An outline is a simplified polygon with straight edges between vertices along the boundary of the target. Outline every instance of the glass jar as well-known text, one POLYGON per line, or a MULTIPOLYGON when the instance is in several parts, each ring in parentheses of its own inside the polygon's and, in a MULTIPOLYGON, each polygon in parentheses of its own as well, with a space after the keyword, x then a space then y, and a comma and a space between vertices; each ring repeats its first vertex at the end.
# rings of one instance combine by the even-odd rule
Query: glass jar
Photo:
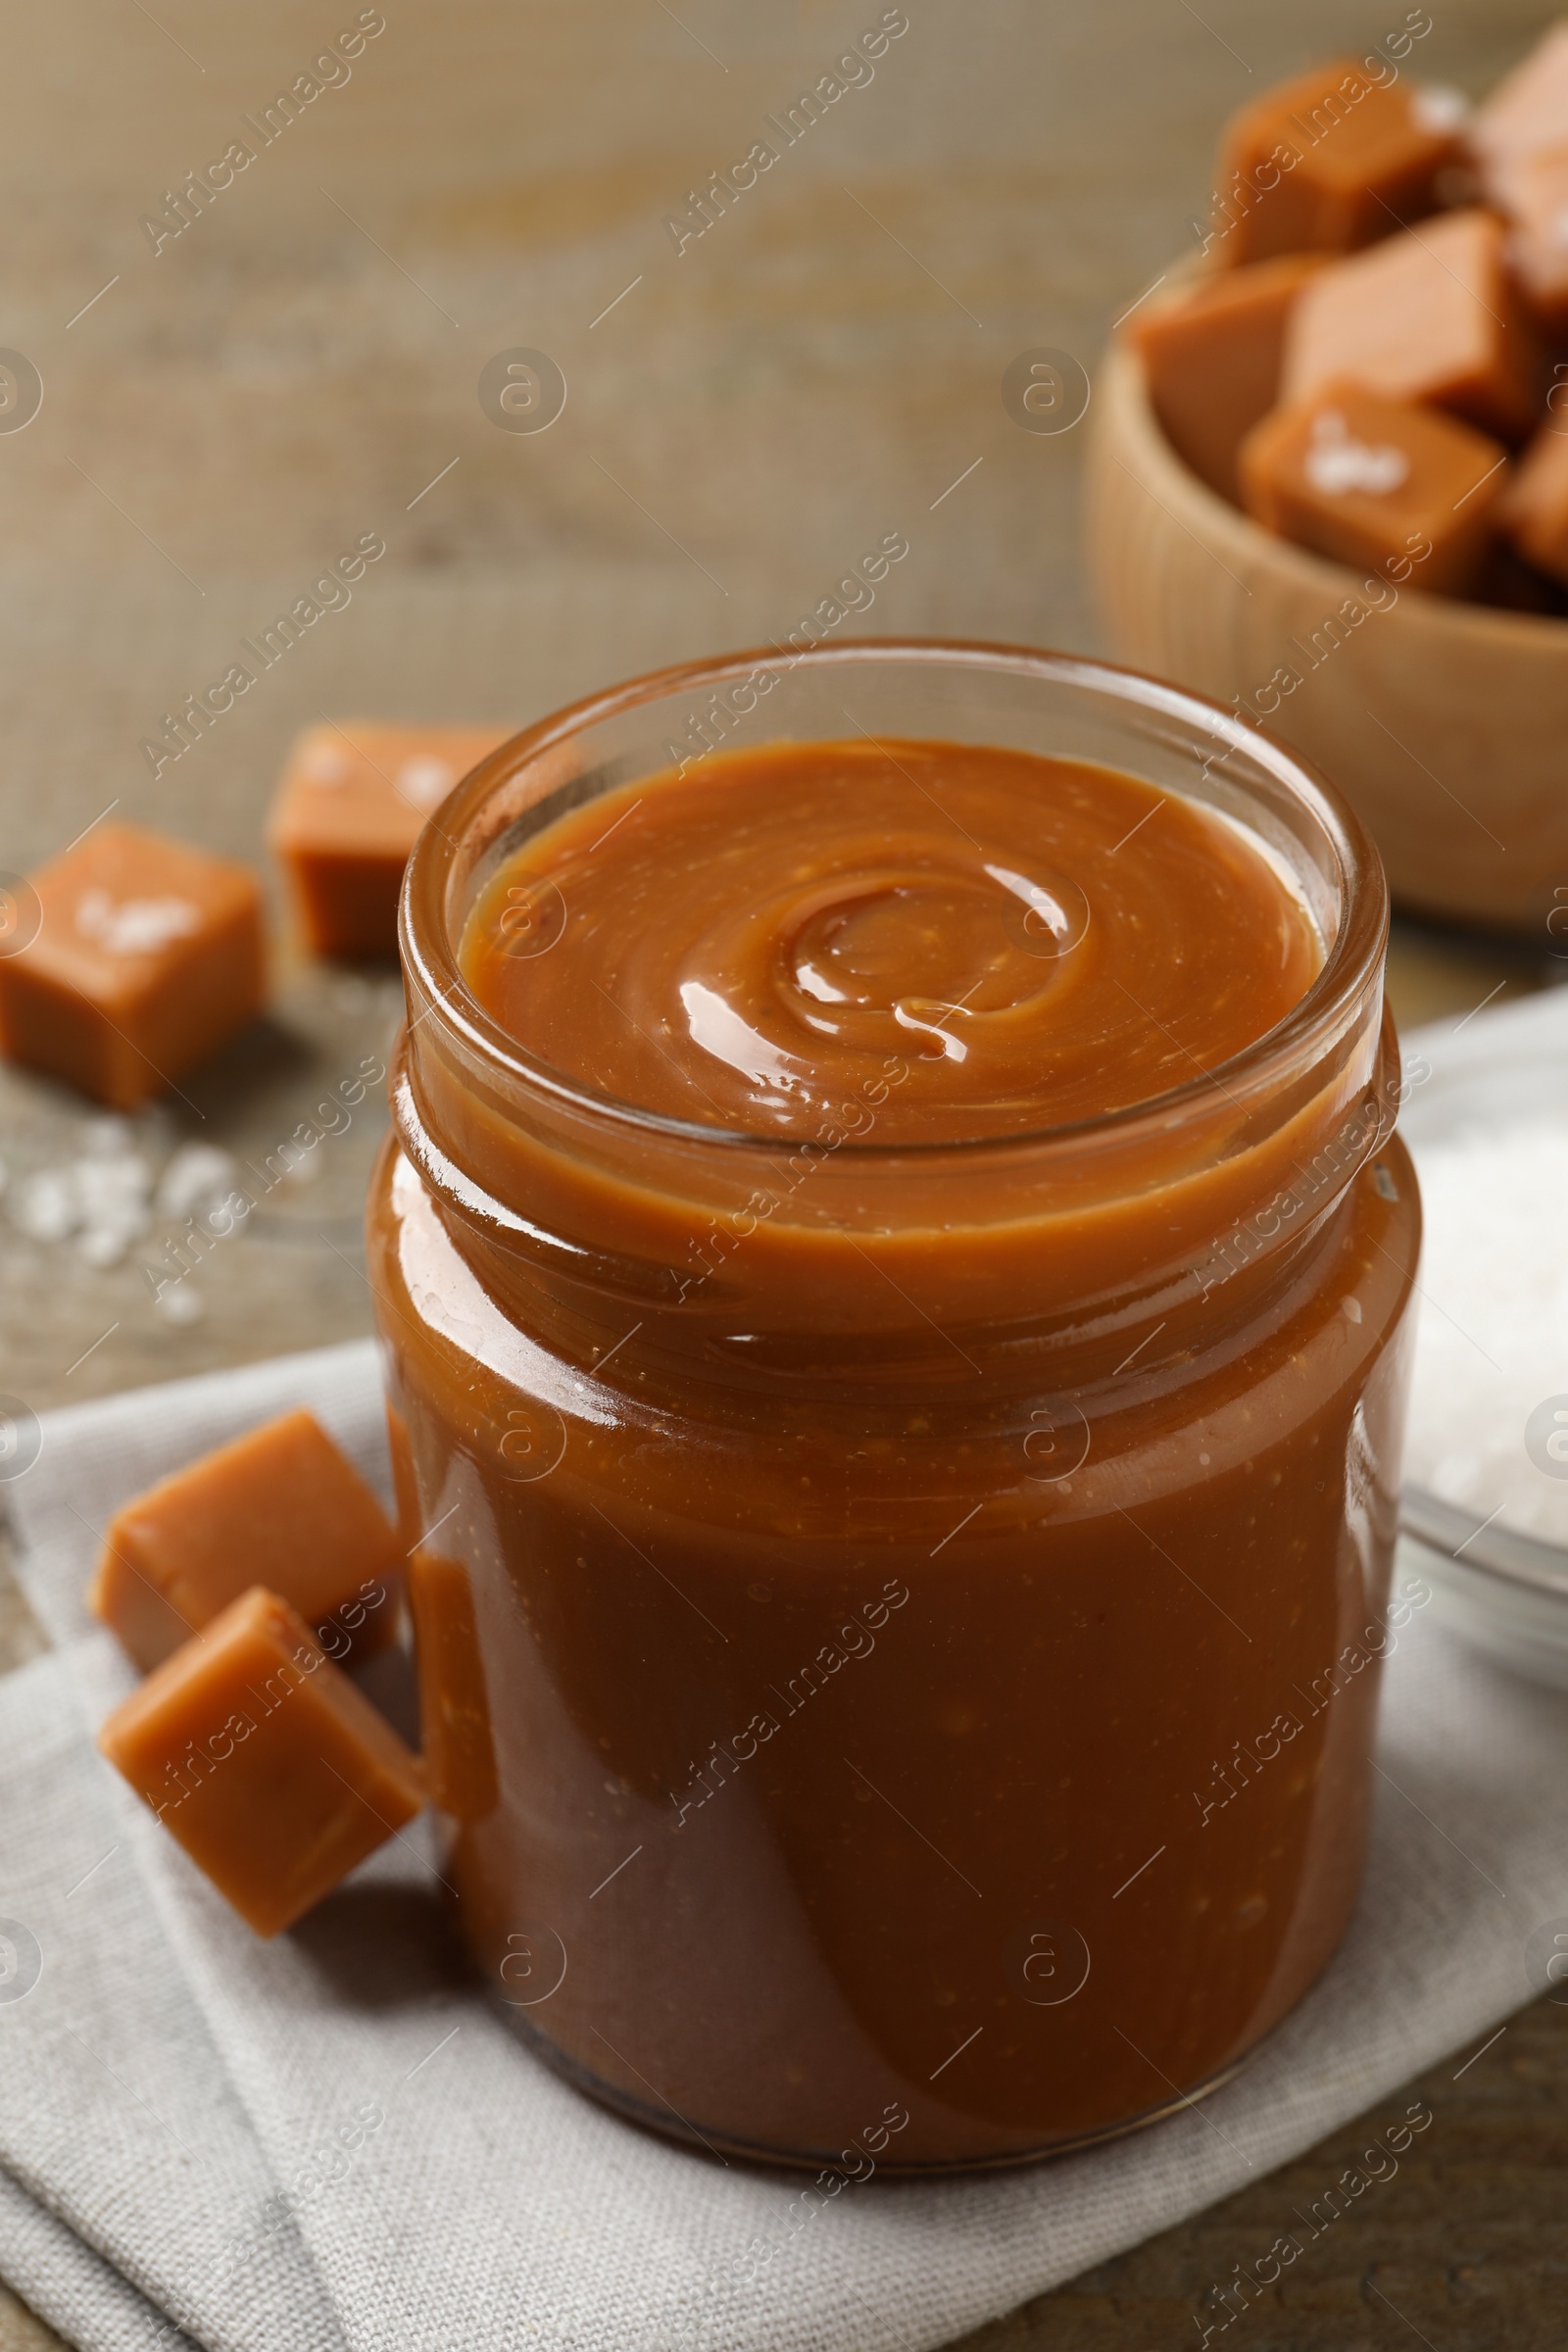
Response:
MULTIPOLYGON (((493 1991, 545 2058, 627 2116, 715 2149, 816 2166, 916 2170, 1012 2162, 1126 2130, 1221 2082, 1308 1986, 1341 1936, 1362 1870, 1378 1666, 1385 1631, 1418 1211, 1412 1168, 1393 1134, 1398 1064, 1381 998, 1388 900, 1375 851, 1339 794, 1235 716, 1169 687, 1084 661, 974 644, 865 643, 709 662, 639 680, 549 719, 495 753, 461 786, 415 851, 402 906, 408 1022, 393 1076, 394 1129, 371 1189, 369 1247, 401 1482, 421 1539, 410 1572, 431 1774, 465 1930, 493 1991), (798 1146, 648 1114, 532 1060, 466 991, 455 949, 475 897, 521 839, 588 797, 746 742, 838 738, 867 733, 1007 746, 1119 767, 1245 826, 1310 906, 1326 955, 1307 996, 1269 1036, 1153 1102, 1055 1130, 959 1145, 881 1145, 877 1106, 909 1073, 899 1062, 798 1146)), ((518 912, 518 952, 550 954, 564 919, 547 882, 518 912)))

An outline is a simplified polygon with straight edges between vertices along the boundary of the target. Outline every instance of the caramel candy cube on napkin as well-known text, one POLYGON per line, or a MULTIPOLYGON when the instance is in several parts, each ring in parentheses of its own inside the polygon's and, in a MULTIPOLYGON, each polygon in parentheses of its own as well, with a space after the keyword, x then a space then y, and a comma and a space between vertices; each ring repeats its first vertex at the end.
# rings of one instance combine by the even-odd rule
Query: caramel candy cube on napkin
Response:
POLYGON ((352 721, 310 728, 294 743, 271 808, 269 842, 288 877, 307 941, 315 955, 341 957, 388 957, 397 955, 397 903, 406 861, 424 823, 465 774, 508 737, 507 728, 420 728, 352 721))
POLYGON ((1269 529, 1319 553, 1369 570, 1382 570, 1432 593, 1460 593, 1473 580, 1487 549, 1506 476, 1505 452, 1499 444, 1440 413, 1382 398, 1351 382, 1340 382, 1307 399, 1275 411, 1252 430, 1242 450, 1241 468, 1246 509, 1269 529))
POLYGON ((1542 572, 1568 585, 1568 430, 1548 425, 1543 429, 1525 451, 1499 508, 1498 521, 1519 553, 1542 572))
POLYGON ((421 1767, 389 1725, 325 1654, 297 1614, 274 1593, 254 1587, 171 1656, 103 1723, 98 1747, 256 1934, 268 1937, 290 1926, 423 1807, 421 1767))
POLYGON ((392 1636, 396 1612, 394 1589, 403 1561, 398 1538, 372 1492, 307 1409, 283 1415, 177 1471, 122 1507, 110 1523, 88 1603, 144 1672, 154 1667, 249 1589, 264 1584, 319 1631, 334 1654, 369 1655, 392 1636))
POLYGON ((1525 159, 1548 149, 1568 145, 1568 21, 1552 25, 1524 60, 1500 81, 1478 110, 1470 127, 1469 145, 1480 167, 1487 192, 1494 202, 1505 202, 1506 187, 1514 168, 1525 159))
POLYGON ((27 945, 0 959, 0 1046, 9 1057, 62 1078, 117 1109, 132 1109, 183 1076, 260 1009, 267 985, 260 879, 248 867, 186 843, 126 824, 104 822, 30 877, 41 919, 27 945))
POLYGON ((1538 415, 1538 358, 1535 339, 1505 267, 1505 226, 1490 213, 1472 209, 1430 221, 1319 272, 1303 289, 1288 324, 1282 397, 1292 403, 1347 376, 1391 399, 1433 403, 1509 440, 1524 438, 1538 415))
POLYGON ((1433 209, 1436 176, 1457 157, 1464 105, 1453 93, 1414 87, 1403 79, 1374 82, 1354 59, 1340 59, 1263 92, 1231 118, 1220 149, 1218 199, 1225 224, 1208 250, 1220 266, 1236 266, 1294 251, 1351 252, 1433 209))
POLYGON ((1302 285, 1323 264, 1321 255, 1293 255, 1251 265, 1205 280, 1185 297, 1140 318, 1132 330, 1156 416, 1174 451, 1197 476, 1232 503, 1241 503, 1237 460, 1242 439, 1276 401, 1287 322, 1302 285))

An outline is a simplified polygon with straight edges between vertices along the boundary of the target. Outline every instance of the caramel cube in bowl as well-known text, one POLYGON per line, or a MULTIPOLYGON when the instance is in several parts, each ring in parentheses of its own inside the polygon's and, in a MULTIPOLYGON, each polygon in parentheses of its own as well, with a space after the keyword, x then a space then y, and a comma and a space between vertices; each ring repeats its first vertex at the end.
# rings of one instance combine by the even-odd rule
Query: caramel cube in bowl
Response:
POLYGON ((1568 419, 1566 416, 1559 424, 1545 425, 1525 451, 1499 507, 1498 520, 1505 534, 1526 561, 1556 581, 1568 585, 1568 419))
POLYGON ((1373 81, 1354 59, 1341 59, 1267 90, 1237 112, 1226 128, 1219 159, 1218 217, 1225 220, 1209 250, 1220 266, 1236 266, 1294 251, 1349 252, 1431 211, 1436 178, 1458 155, 1463 104, 1453 94, 1413 87, 1403 80, 1373 81))
POLYGON ((1515 277, 1529 305, 1547 329, 1558 336, 1568 331, 1568 142, 1512 161, 1498 175, 1500 201, 1509 220, 1508 252, 1515 277))
POLYGON ((186 843, 125 824, 104 822, 30 877, 39 918, 34 937, 0 961, 0 1047, 10 1058, 64 1079, 116 1109, 132 1109, 176 1082, 256 1013, 265 999, 266 967, 261 882, 248 867, 186 843))
POLYGON ((1138 319, 1132 330, 1155 413, 1171 447, 1196 475, 1232 504, 1241 503, 1237 462, 1241 441, 1276 402, 1287 323, 1302 285, 1323 264, 1321 255, 1289 255, 1205 279, 1186 295, 1138 319))
POLYGON ((1493 201, 1506 205, 1506 187, 1516 166, 1528 157, 1568 143, 1568 21, 1552 25, 1524 60, 1499 81, 1477 112, 1469 132, 1469 145, 1480 167, 1484 187, 1493 201))
POLYGON ((253 1586, 266 1585, 321 1634, 334 1655, 368 1656, 390 1639, 396 1617, 395 1588, 402 1562, 399 1540, 371 1491, 308 1410, 292 1411, 189 1464, 122 1506, 109 1525, 88 1603, 143 1671, 153 1668, 253 1586))
POLYGON ((1437 593, 1461 594, 1478 572, 1494 526, 1494 512, 1504 484, 1506 453, 1496 442, 1439 413, 1381 397, 1344 380, 1271 414, 1250 434, 1242 450, 1241 468, 1246 509, 1268 529, 1317 553, 1437 593))
POLYGON ((1506 268, 1504 224, 1489 213, 1473 209, 1441 218, 1321 270, 1300 293, 1287 329, 1282 397, 1290 403, 1311 395, 1328 382, 1348 377, 1394 400, 1426 402, 1445 408, 1508 441, 1524 438, 1537 416, 1539 359, 1536 340, 1506 268))
POLYGON ((269 843, 286 873, 308 945, 318 956, 330 957, 393 957, 397 951, 397 908, 403 871, 420 830, 463 776, 509 736, 510 729, 465 727, 424 728, 351 721, 311 727, 294 743, 274 799, 269 824, 269 843))
POLYGON ((275 1594, 256 1587, 159 1666, 102 1725, 98 1747, 256 1934, 269 1937, 293 1924, 423 1807, 424 1789, 419 1763, 387 1723, 323 1652, 302 1620, 275 1594))

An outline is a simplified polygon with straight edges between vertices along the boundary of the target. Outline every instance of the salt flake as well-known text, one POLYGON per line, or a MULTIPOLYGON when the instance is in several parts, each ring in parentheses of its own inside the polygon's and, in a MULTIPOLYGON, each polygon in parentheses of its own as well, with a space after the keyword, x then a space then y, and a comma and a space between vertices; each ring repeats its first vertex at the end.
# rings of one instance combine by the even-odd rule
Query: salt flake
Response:
POLYGON ((1370 444, 1350 436, 1343 411, 1325 410, 1314 419, 1312 443, 1304 460, 1304 471, 1311 486, 1325 496, 1342 496, 1354 491, 1383 496, 1400 487, 1411 469, 1405 453, 1393 444, 1370 444))
POLYGON ((191 902, 173 897, 114 902, 106 891, 96 888, 84 892, 75 906, 75 929, 111 954, 122 956, 154 954, 200 929, 200 911, 191 902))

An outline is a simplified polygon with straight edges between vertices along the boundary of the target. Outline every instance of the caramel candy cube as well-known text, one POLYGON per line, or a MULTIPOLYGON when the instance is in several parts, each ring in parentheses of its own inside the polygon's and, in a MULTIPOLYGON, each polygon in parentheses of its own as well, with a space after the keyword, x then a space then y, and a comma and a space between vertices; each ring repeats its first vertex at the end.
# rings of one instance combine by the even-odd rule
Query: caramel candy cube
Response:
POLYGON ((1205 280, 1185 297, 1142 318, 1132 329, 1156 416, 1172 448, 1195 474, 1233 504, 1241 503, 1237 460, 1242 439, 1276 402, 1287 323, 1302 284, 1324 264, 1321 255, 1293 255, 1252 265, 1205 280))
POLYGON ((1560 425, 1546 425, 1528 446, 1500 505, 1498 520, 1512 544, 1527 561, 1554 580, 1568 585, 1568 419, 1560 425))
POLYGON ((122 1506, 109 1525, 88 1603, 143 1671, 151 1669, 251 1588, 265 1583, 320 1632, 335 1655, 370 1653, 392 1636, 396 1611, 391 1590, 403 1564, 398 1540, 375 1496, 309 1411, 293 1411, 194 1461, 122 1506))
POLYGON ((1535 340, 1505 268, 1504 225, 1491 214, 1472 209, 1430 221, 1368 252, 1327 267, 1302 290, 1287 329, 1282 397, 1290 403, 1307 397, 1331 381, 1348 377, 1392 399, 1433 403, 1509 440, 1523 438, 1537 416, 1538 360, 1535 340))
POLYGON ((397 909, 403 871, 418 834, 435 809, 469 769, 507 738, 507 728, 419 728, 352 721, 310 728, 295 741, 277 790, 269 824, 269 843, 287 875, 307 941, 315 955, 337 957, 391 957, 397 954, 397 909))
POLYGON ((1264 92, 1234 115, 1222 140, 1211 259, 1228 268, 1295 251, 1349 252, 1433 210, 1435 179, 1457 156, 1464 104, 1451 93, 1412 87, 1404 79, 1373 82, 1354 59, 1341 59, 1264 92))
POLYGON ((324 1653, 297 1614, 275 1594, 255 1587, 166 1661, 103 1723, 98 1747, 256 1934, 270 1937, 298 1920, 424 1805, 421 1768, 394 1731, 324 1653))
POLYGON ((1510 164, 1503 177, 1502 201, 1509 220, 1508 251, 1515 276, 1532 310, 1553 333, 1568 332, 1568 144, 1535 153, 1510 164))
POLYGON ((418 1672, 422 1745, 432 1803, 463 1822, 477 1822, 494 1810, 499 1797, 489 1706, 471 1587, 466 1569, 460 1562, 421 1550, 410 1560, 409 1594, 418 1672))
POLYGON ((1469 146, 1479 164, 1487 195, 1507 209, 1507 189, 1514 168, 1525 159, 1545 150, 1568 145, 1568 22, 1553 25, 1518 67, 1502 79, 1479 109, 1470 129, 1469 146))
POLYGON ((1505 452, 1496 442, 1439 413, 1382 398, 1350 382, 1342 382, 1266 417, 1244 443, 1241 467, 1246 508, 1267 528, 1319 553, 1369 570, 1382 570, 1432 593, 1462 593, 1474 578, 1488 548, 1505 477, 1505 452))
POLYGON ((0 961, 0 1047, 10 1058, 65 1079, 116 1109, 132 1109, 182 1077, 259 1010, 266 989, 261 882, 248 867, 188 844, 128 825, 105 822, 30 877, 41 919, 31 942, 0 961))

